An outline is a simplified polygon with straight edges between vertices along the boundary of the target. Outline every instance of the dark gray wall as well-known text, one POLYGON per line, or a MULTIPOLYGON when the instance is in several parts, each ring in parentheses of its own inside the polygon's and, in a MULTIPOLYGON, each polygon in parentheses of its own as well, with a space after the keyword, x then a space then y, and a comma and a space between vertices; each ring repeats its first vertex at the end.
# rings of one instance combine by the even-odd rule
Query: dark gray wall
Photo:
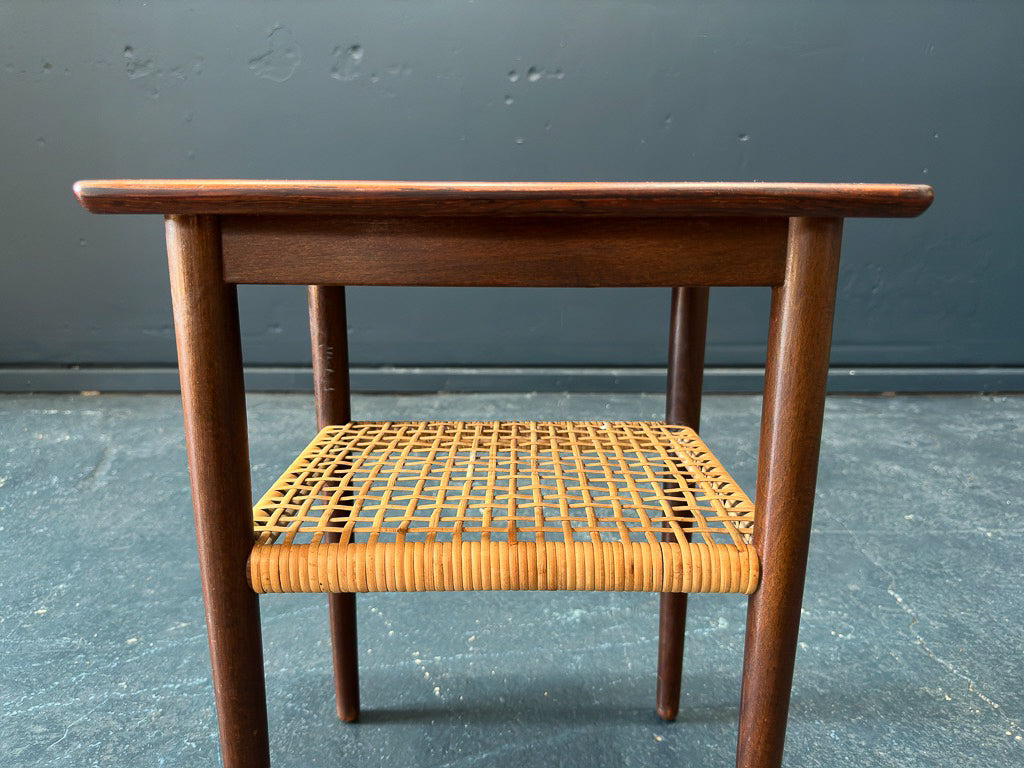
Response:
MULTIPOLYGON (((920 220, 848 221, 833 360, 839 366, 1023 366, 1024 355, 1018 299, 1022 288, 1024 68, 1024 2, 972 2, 678 2, 235 2, 7 2, 0 2, 0 150, 4 171, 0 195, 0 360, 10 371, 47 364, 172 365, 174 353, 160 219, 153 217, 96 217, 80 211, 69 193, 73 179, 86 177, 240 177, 588 180, 830 180, 925 182, 936 187, 936 203, 920 220)), ((356 289, 349 294, 353 361, 365 365, 659 365, 665 360, 667 290, 356 289)), ((242 289, 247 363, 298 366, 309 361, 304 290, 242 289)), ((713 295, 708 364, 757 366, 762 359, 767 291, 732 289, 713 295)))

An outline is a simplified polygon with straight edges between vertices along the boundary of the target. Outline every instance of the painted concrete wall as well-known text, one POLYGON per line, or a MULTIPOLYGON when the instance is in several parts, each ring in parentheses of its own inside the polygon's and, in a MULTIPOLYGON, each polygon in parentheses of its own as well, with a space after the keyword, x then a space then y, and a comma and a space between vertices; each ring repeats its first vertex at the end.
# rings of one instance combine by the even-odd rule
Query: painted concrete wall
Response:
MULTIPOLYGON (((156 217, 96 217, 77 209, 69 185, 81 177, 247 177, 576 180, 830 180, 926 182, 936 187, 935 206, 917 221, 848 221, 833 361, 848 366, 1024 366, 1019 297, 1022 288, 1024 68, 1024 2, 1011 1, 785 2, 496 2, 457 0, 347 2, 16 2, 0 0, 0 232, 0 363, 9 367, 57 364, 172 365, 174 353, 161 224, 156 217)), ((365 365, 660 365, 666 352, 667 290, 356 289, 349 294, 353 362, 365 365)), ((241 291, 247 363, 300 366, 310 360, 303 289, 247 288, 241 291)), ((765 290, 731 289, 713 294, 708 363, 719 366, 760 364, 768 302, 765 290)))

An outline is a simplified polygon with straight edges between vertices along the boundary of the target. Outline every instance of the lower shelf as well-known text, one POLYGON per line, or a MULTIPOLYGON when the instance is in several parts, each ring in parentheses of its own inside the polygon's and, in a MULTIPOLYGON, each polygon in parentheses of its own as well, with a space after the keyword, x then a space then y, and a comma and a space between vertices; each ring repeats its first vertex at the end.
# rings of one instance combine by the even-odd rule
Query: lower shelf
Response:
POLYGON ((752 593, 759 580, 759 560, 750 540, 754 523, 754 506, 692 429, 656 422, 356 422, 324 428, 253 509, 255 541, 249 563, 249 580, 256 592, 352 592, 534 589, 752 593))

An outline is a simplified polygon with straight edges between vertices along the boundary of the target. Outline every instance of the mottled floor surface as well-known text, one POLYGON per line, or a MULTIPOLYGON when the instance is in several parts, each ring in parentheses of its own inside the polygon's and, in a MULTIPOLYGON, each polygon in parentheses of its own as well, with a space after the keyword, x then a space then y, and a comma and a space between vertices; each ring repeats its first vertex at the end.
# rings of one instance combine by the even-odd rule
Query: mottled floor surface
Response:
MULTIPOLYGON (((1024 431, 1024 398, 986 397, 833 398, 828 402, 818 502, 787 746, 788 766, 1024 766, 1024 431)), ((218 761, 215 718, 189 502, 179 402, 171 396, 6 396, 0 407, 0 766, 213 766, 218 761)), ((358 725, 335 721, 324 598, 281 594, 263 599, 272 754, 275 766, 726 766, 733 763, 746 600, 736 596, 697 596, 691 601, 681 718, 669 725, 654 717, 657 601, 656 595, 519 593, 360 596, 359 622, 364 719, 358 725)), ((662 405, 655 395, 357 397, 355 418, 657 418, 662 405)), ((311 403, 304 395, 259 395, 249 402, 254 486, 261 492, 312 434, 311 403)), ((744 487, 752 492, 760 400, 749 397, 708 397, 702 434, 744 487)))

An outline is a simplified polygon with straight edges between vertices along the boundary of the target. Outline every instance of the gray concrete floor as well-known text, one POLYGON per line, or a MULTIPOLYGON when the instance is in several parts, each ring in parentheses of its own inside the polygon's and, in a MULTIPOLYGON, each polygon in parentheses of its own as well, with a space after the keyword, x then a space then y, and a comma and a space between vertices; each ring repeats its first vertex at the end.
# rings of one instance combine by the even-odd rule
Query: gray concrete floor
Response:
MULTIPOLYGON (((1023 591, 1024 398, 990 397, 830 398, 786 756, 789 766, 1024 766, 1023 591)), ((196 561, 178 399, 170 396, 6 396, 0 407, 0 766, 213 765, 218 760, 215 716, 196 561)), ((313 595, 273 595, 262 600, 272 751, 275 766, 359 765, 669 766, 733 763, 746 600, 737 596, 696 596, 691 601, 681 718, 671 725, 654 717, 657 601, 656 595, 513 593, 360 596, 358 603, 364 721, 348 726, 335 721, 324 598, 313 595)), ((658 418, 660 396, 450 395, 356 397, 355 418, 658 418)), ((312 434, 311 402, 305 395, 260 395, 249 398, 254 488, 264 489, 312 434)), ((702 434, 746 489, 753 490, 759 399, 750 397, 708 397, 702 434)))

